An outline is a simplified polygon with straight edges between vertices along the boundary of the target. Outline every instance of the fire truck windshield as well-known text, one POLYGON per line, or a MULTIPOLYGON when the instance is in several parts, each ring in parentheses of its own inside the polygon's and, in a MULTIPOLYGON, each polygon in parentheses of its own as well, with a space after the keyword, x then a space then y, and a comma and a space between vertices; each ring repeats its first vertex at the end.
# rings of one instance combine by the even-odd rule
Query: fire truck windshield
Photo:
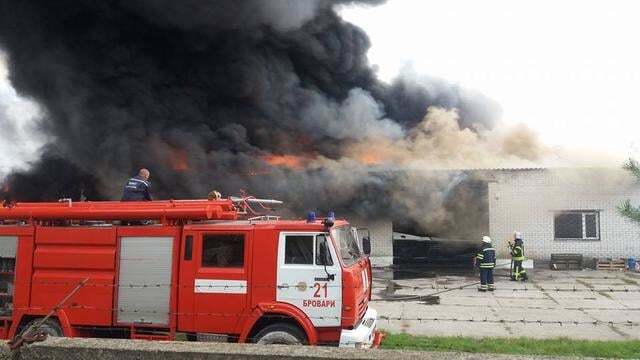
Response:
POLYGON ((357 243, 356 237, 354 236, 354 232, 350 226, 344 226, 340 227, 335 227, 331 230, 333 238, 339 241, 340 249, 340 255, 345 266, 349 266, 353 265, 356 261, 362 257, 362 253, 357 243))

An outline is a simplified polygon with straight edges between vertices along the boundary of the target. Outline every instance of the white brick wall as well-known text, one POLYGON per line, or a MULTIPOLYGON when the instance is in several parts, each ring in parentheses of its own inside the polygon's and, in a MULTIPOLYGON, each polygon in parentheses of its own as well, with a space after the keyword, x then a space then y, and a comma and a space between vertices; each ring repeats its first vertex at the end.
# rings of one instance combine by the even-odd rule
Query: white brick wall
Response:
POLYGON ((624 257, 640 255, 640 226, 619 215, 615 207, 628 198, 636 205, 640 204, 640 182, 624 170, 599 168, 601 169, 570 169, 508 170, 495 173, 495 180, 489 183, 490 232, 500 256, 507 256, 507 240, 512 240, 513 230, 523 232, 527 257, 537 259, 549 259, 552 253, 578 253, 591 257, 624 257), (562 210, 599 210, 600 228, 600 241, 566 240, 560 241, 554 239, 554 212, 562 210))

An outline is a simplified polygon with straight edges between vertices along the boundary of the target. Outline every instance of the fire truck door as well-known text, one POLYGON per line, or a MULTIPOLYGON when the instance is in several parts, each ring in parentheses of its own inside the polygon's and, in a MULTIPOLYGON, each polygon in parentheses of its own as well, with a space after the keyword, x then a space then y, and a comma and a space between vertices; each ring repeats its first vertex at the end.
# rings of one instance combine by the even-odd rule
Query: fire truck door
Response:
POLYGON ((302 310, 310 319, 315 326, 322 327, 339 326, 341 322, 342 298, 342 289, 341 270, 336 252, 327 234, 292 232, 283 232, 279 236, 277 282, 277 301, 291 304, 302 310), (328 251, 330 256, 324 256, 328 251))
POLYGON ((185 246, 192 246, 190 259, 185 261, 186 251, 181 262, 181 274, 180 299, 181 314, 178 322, 185 325, 184 330, 199 332, 220 333, 233 334, 247 303, 248 287, 250 236, 249 232, 236 231, 232 232, 220 231, 208 231, 204 232, 194 232, 185 238, 185 246))

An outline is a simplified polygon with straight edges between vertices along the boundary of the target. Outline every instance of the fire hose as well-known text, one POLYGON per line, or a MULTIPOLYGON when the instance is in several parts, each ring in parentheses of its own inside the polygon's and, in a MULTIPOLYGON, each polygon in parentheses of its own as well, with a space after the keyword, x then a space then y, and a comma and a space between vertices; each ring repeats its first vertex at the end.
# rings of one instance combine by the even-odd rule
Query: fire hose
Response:
POLYGON ((77 284, 77 286, 68 293, 61 301, 57 303, 47 315, 26 329, 20 334, 17 335, 7 343, 12 351, 19 349, 22 345, 36 342, 43 341, 47 338, 47 334, 41 331, 40 332, 40 327, 61 308, 62 308, 69 299, 74 295, 88 282, 89 278, 87 277, 77 284))

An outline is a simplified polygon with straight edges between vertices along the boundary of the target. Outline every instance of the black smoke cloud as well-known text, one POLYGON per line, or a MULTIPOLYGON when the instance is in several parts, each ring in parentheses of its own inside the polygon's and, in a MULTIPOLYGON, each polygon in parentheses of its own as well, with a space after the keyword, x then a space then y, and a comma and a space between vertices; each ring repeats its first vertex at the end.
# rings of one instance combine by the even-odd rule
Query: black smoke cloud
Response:
POLYGON ((38 161, 34 167, 26 171, 14 173, 9 176, 9 189, 12 193, 21 194, 20 199, 24 201, 33 201, 69 198, 75 199, 90 198, 98 198, 100 193, 96 186, 98 183, 92 175, 82 170, 77 166, 61 157, 56 155, 54 149, 50 150, 38 161))
MULTIPOLYGON (((151 169, 156 198, 204 197, 213 188, 233 194, 242 189, 257 196, 282 198, 293 211, 338 209, 363 216, 378 215, 395 197, 393 187, 403 180, 344 156, 343 148, 351 142, 382 135, 401 137, 423 118, 429 105, 460 109, 462 127, 480 123, 489 127, 500 111, 494 103, 441 81, 431 80, 427 86, 404 76, 389 85, 380 82, 365 57, 371 43, 363 30, 342 20, 333 7, 348 3, 378 4, 382 1, 217 0, 96 0, 0 0, 0 46, 8 55, 11 82, 18 92, 37 101, 45 111, 39 127, 52 141, 42 151, 42 158, 27 172, 12 174, 8 179, 13 196, 20 200, 50 200, 54 197, 79 196, 81 187, 90 199, 118 198, 124 180, 142 166, 151 169), (286 168, 264 160, 274 154, 326 159, 322 166, 286 168)), ((420 193, 430 194, 449 180, 440 180, 420 185, 420 193)), ((403 216, 408 209, 400 202, 389 210, 403 216)))

